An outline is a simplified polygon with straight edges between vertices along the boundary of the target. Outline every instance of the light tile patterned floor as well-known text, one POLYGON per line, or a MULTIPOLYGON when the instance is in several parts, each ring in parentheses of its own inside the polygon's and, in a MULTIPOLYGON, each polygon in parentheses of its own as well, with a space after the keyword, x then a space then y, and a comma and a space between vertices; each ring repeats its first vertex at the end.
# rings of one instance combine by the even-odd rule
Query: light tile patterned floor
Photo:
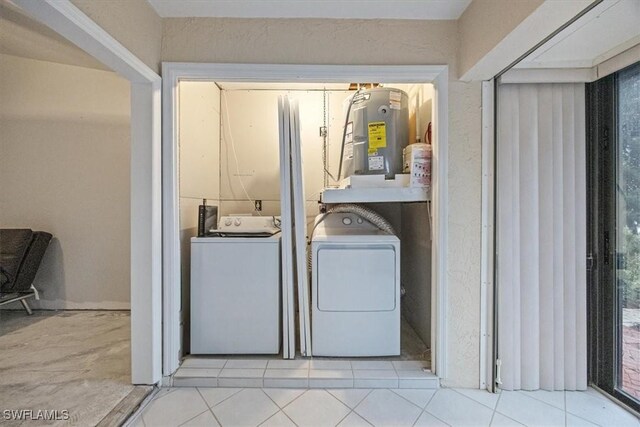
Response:
POLYGON ((152 401, 130 420, 129 427, 180 426, 298 426, 302 427, 341 426, 457 426, 593 426, 640 427, 638 419, 594 390, 583 392, 506 392, 491 394, 483 390, 441 388, 436 390, 400 389, 315 389, 201 388, 182 387, 161 389, 152 401))
POLYGON ((312 388, 411 388, 434 389, 439 387, 439 379, 428 370, 428 362, 424 360, 332 360, 305 359, 287 360, 274 358, 250 359, 222 359, 202 357, 188 357, 172 378, 173 386, 196 387, 312 388))

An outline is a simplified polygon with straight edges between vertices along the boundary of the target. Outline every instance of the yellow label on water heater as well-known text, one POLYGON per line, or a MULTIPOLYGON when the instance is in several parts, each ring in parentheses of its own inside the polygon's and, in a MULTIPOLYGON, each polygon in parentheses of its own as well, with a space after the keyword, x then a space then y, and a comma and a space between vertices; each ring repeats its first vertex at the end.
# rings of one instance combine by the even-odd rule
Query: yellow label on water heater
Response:
POLYGON ((375 151, 380 148, 386 148, 386 122, 372 122, 368 124, 368 151, 371 152, 375 151))

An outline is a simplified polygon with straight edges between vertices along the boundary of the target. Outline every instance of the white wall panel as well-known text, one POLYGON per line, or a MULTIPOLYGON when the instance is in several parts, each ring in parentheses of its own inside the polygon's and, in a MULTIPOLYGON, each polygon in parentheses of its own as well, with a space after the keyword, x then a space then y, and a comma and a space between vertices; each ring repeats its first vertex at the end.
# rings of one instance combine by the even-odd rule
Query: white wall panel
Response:
POLYGON ((220 90, 214 82, 183 81, 179 85, 179 135, 180 165, 179 169, 180 177, 180 196, 198 199, 206 198, 213 200, 219 200, 220 185, 220 90))
MULTIPOLYGON (((248 200, 241 184, 241 179, 251 199, 278 201, 279 197, 278 131, 277 126, 277 100, 279 95, 285 95, 300 101, 301 137, 304 166, 305 199, 309 201, 318 200, 320 192, 323 188, 322 139, 318 130, 324 124, 323 117, 323 91, 235 90, 224 90, 222 97, 221 188, 222 205, 230 201, 248 200), (235 144, 237 166, 233 152, 232 140, 235 144)), ((328 115, 329 139, 329 169, 335 175, 338 170, 344 115, 341 102, 349 95, 349 91, 327 91, 326 104, 328 115)))

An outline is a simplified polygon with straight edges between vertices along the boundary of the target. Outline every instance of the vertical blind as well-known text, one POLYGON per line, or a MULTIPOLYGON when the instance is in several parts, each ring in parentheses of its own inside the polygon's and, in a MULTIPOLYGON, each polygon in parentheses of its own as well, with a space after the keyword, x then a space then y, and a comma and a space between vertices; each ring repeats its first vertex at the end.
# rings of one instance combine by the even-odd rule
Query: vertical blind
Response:
POLYGON ((498 87, 497 138, 497 261, 498 356, 501 366, 502 389, 582 390, 587 388, 586 306, 586 177, 585 140, 585 84, 503 84, 498 87))

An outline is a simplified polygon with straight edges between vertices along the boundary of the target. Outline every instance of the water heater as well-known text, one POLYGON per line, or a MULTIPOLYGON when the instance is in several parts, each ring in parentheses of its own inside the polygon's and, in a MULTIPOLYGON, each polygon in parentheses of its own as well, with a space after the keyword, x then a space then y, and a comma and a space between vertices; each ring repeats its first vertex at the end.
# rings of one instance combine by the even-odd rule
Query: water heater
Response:
POLYGON ((383 175, 389 179, 395 178, 395 174, 403 172, 403 150, 409 143, 409 120, 408 95, 403 91, 391 88, 374 88, 359 91, 351 98, 346 125, 342 156, 343 160, 342 168, 344 177, 354 175, 383 175))

